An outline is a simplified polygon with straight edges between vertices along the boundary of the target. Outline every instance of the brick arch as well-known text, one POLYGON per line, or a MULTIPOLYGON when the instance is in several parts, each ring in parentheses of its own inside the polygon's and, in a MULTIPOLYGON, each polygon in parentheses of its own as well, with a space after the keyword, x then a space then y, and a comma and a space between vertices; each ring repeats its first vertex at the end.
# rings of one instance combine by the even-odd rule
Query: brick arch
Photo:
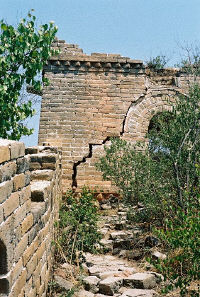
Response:
POLYGON ((173 104, 180 93, 178 93, 175 91, 170 91, 170 93, 166 93, 161 95, 159 91, 157 94, 153 95, 151 93, 138 100, 139 102, 134 103, 129 109, 126 118, 124 129, 123 139, 131 141, 136 141, 143 140, 145 136, 148 131, 149 123, 153 116, 159 112, 171 110, 173 104))

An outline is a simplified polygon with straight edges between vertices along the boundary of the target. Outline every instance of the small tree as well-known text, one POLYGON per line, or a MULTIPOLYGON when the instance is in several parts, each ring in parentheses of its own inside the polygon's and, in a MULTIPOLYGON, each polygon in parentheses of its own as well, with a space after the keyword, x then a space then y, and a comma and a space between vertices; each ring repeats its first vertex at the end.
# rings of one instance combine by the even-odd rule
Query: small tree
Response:
POLYGON ((56 54, 56 52, 51 50, 50 46, 55 37, 57 31, 57 27, 53 23, 41 25, 37 31, 36 26, 36 17, 32 13, 33 9, 28 15, 28 19, 22 19, 16 29, 12 26, 7 24, 2 20, 0 23, 0 85, 0 137, 5 138, 19 140, 22 135, 30 135, 33 131, 33 129, 28 129, 22 121, 28 117, 32 117, 34 113, 31 101, 20 104, 18 100, 20 96, 20 92, 23 86, 28 84, 32 85, 34 91, 41 91, 43 84, 49 83, 43 76, 40 80, 40 75, 44 65, 47 61, 51 54, 56 54))

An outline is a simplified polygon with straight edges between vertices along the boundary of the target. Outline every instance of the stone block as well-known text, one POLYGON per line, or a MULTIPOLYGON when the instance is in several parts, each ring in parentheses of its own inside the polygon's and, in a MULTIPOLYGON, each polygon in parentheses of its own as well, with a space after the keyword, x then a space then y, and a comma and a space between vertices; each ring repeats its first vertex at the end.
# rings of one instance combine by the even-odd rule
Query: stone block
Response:
POLYGON ((10 150, 9 146, 10 142, 8 140, 0 139, 0 164, 6 161, 9 161, 10 159, 10 150))
POLYGON ((26 155, 31 154, 37 154, 39 151, 39 147, 37 146, 31 146, 33 147, 29 147, 25 149, 25 153, 26 155))
POLYGON ((25 176, 25 186, 28 186, 30 183, 30 171, 26 171, 25 176))
POLYGON ((25 155, 25 147, 24 143, 20 142, 12 141, 10 145, 11 155, 11 159, 16 159, 25 155))
POLYGON ((48 163, 44 162, 46 163, 42 163, 42 168, 45 169, 55 170, 56 168, 56 163, 48 163))
POLYGON ((24 173, 20 173, 22 174, 16 175, 13 177, 13 189, 14 191, 18 191, 18 190, 23 188, 25 185, 25 177, 24 173))
POLYGON ((11 296, 20 296, 21 292, 25 286, 26 282, 26 278, 27 272, 25 268, 24 268, 22 272, 15 283, 13 287, 11 292, 11 296))
POLYGON ((17 245, 16 245, 14 254, 15 260, 17 263, 18 261, 22 256, 23 255, 25 250, 27 249, 28 243, 28 234, 25 234, 17 245))
MULTIPOLYGON (((23 254, 23 264, 25 267, 27 263, 30 259, 38 247, 39 244, 37 239, 35 239, 34 242, 31 243, 30 246, 27 247, 24 253, 23 254)), ((27 236, 27 242, 28 240, 28 234, 27 236)))
POLYGON ((15 161, 10 161, 12 162, 5 163, 4 165, 0 166, 0 182, 2 182, 12 179, 10 178, 16 174, 17 166, 15 161))
POLYGON ((21 257, 17 263, 16 262, 13 268, 12 269, 10 279, 11 279, 11 283, 13 283, 17 280, 19 276, 22 272, 23 268, 23 264, 22 259, 21 257))
POLYGON ((29 156, 25 156, 21 158, 18 158, 17 161, 17 172, 18 174, 23 173, 26 171, 28 171, 30 166, 30 158, 29 156))
POLYGON ((33 215, 32 213, 30 214, 22 221, 21 225, 21 229, 22 237, 29 229, 30 231, 30 229, 33 225, 33 215))
POLYGON ((95 294, 96 293, 99 291, 98 284, 100 280, 100 279, 95 276, 89 276, 83 279, 83 284, 86 290, 91 292, 95 294))
POLYGON ((39 262, 43 255, 45 251, 46 246, 44 240, 38 248, 36 252, 37 257, 38 261, 39 262))
POLYGON ((41 164, 38 162, 31 162, 29 168, 31 171, 36 170, 42 169, 41 168, 41 164))
POLYGON ((2 223, 4 219, 3 210, 2 204, 0 204, 0 225, 2 223))
POLYGON ((27 280, 30 278, 35 270, 35 269, 37 266, 37 256, 38 255, 34 254, 33 255, 26 265, 27 273, 27 280))
POLYGON ((19 206, 19 193, 12 193, 8 199, 4 202, 2 206, 3 206, 4 218, 6 219, 10 214, 14 212, 14 210, 18 208, 19 206))
POLYGON ((31 185, 31 200, 34 202, 40 202, 44 201, 49 197, 50 191, 50 182, 48 181, 38 181, 36 182, 32 182, 31 185))
POLYGON ((6 181, 0 184, 0 203, 1 203, 7 199, 11 194, 13 190, 13 181, 6 181))
POLYGON ((24 187, 20 192, 19 198, 20 200, 20 205, 23 205, 27 200, 31 199, 31 188, 29 184, 28 186, 24 187))
POLYGON ((124 279, 124 286, 128 286, 133 288, 144 289, 151 289, 155 287, 156 285, 156 279, 154 275, 147 273, 140 273, 138 272, 124 279))
POLYGON ((52 180, 54 175, 54 171, 52 170, 48 170, 48 169, 46 170, 36 170, 31 173, 31 180, 43 180, 50 181, 52 180))
POLYGON ((106 295, 113 295, 118 292, 120 287, 121 287, 123 280, 122 278, 113 277, 109 277, 105 279, 101 281, 100 280, 99 287, 99 292, 106 295))
POLYGON ((45 212, 45 202, 31 202, 31 212, 33 215, 34 224, 40 221, 42 216, 45 212))

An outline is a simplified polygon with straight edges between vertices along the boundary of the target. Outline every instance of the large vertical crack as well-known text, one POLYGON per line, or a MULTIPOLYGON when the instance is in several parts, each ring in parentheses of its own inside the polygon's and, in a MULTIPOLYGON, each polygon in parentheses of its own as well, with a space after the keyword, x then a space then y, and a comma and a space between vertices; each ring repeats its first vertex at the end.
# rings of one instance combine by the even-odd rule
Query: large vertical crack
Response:
POLYGON ((73 167, 72 180, 72 188, 77 188, 77 167, 81 164, 86 162, 88 160, 86 159, 92 158, 93 154, 93 147, 96 146, 100 146, 104 144, 111 139, 110 138, 109 136, 107 137, 103 140, 101 144, 90 143, 89 146, 89 151, 88 155, 85 156, 81 159, 83 160, 80 160, 74 163, 73 167))
POLYGON ((126 122, 129 112, 132 107, 137 105, 142 102, 145 97, 147 94, 148 88, 146 88, 145 93, 139 96, 136 100, 131 102, 123 120, 122 125, 122 129, 120 133, 120 137, 121 135, 122 137, 125 132, 125 128, 126 122))

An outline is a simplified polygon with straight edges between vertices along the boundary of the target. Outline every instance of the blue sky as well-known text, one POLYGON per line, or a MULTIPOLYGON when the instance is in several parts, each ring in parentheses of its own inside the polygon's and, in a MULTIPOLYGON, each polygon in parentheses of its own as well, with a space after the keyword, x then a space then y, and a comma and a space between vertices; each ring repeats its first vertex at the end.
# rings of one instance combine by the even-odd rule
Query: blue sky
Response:
MULTIPOLYGON (((136 59, 141 59, 145 61, 160 54, 165 55, 170 58, 169 65, 173 65, 178 62, 180 55, 180 44, 199 44, 200 38, 200 0, 53 0, 0 0, 0 19, 4 19, 11 24, 17 24, 21 17, 25 17, 28 11, 33 8, 39 24, 54 20, 59 29, 58 36, 60 39, 64 39, 69 43, 75 43, 80 45, 86 53, 96 52, 117 53, 136 59)), ((36 132, 34 136, 27 139, 26 144, 37 144, 36 132)), ((34 119, 34 124, 37 133, 38 117, 34 119)))

